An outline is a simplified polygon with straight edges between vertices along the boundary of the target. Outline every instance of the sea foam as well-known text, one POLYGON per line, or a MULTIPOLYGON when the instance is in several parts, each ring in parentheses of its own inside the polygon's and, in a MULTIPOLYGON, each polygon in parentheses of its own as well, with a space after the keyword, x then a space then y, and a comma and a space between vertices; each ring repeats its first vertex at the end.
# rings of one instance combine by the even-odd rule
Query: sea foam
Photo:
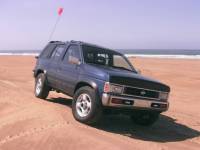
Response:
MULTIPOLYGON (((134 57, 149 58, 159 58, 174 59, 200 59, 200 55, 160 55, 144 54, 125 54, 126 57, 134 57)), ((1 56, 36 56, 40 54, 38 53, 13 53, 7 52, 9 53, 0 53, 1 56)))
POLYGON ((147 54, 149 55, 143 54, 125 54, 126 57, 134 57, 149 58, 160 58, 175 59, 200 59, 200 55, 151 55, 147 54))

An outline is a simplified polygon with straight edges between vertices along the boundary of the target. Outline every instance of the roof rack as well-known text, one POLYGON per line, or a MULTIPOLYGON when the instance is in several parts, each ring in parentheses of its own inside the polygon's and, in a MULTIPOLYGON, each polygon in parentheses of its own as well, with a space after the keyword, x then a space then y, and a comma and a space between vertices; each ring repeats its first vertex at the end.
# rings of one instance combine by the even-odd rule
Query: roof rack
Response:
POLYGON ((66 42, 60 41, 51 41, 48 43, 68 43, 68 42, 73 43, 81 43, 81 41, 78 41, 73 40, 69 41, 66 41, 66 42))
POLYGON ((74 40, 69 41, 72 43, 76 43, 76 41, 74 40))
POLYGON ((70 40, 72 41, 69 42, 74 43, 81 43, 81 41, 70 40))
POLYGON ((48 43, 60 43, 58 42, 62 43, 62 41, 51 41, 48 43))

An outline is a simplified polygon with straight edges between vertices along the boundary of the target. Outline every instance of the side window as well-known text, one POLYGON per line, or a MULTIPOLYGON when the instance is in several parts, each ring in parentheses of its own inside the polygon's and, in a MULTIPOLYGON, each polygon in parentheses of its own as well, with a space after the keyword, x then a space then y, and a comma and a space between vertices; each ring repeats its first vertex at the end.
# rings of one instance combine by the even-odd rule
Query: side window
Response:
POLYGON ((65 49, 65 46, 63 45, 61 46, 57 46, 53 52, 51 56, 51 58, 55 60, 59 60, 60 56, 61 56, 65 49))
POLYGON ((79 47, 76 45, 71 45, 68 49, 66 54, 64 58, 64 61, 67 62, 68 62, 69 58, 70 56, 71 58, 71 56, 80 60, 81 59, 80 54, 79 47))
POLYGON ((84 58, 87 63, 94 63, 95 55, 93 52, 89 52, 85 53, 85 58, 84 58))
POLYGON ((102 65, 109 65, 109 58, 108 54, 104 53, 97 53, 96 60, 95 58, 95 63, 102 65))
POLYGON ((117 55, 113 55, 113 66, 121 67, 126 68, 130 70, 132 70, 132 69, 129 65, 125 60, 124 58, 123 60, 123 57, 117 55))
POLYGON ((41 53, 40 56, 42 58, 48 58, 52 52, 55 48, 56 45, 52 44, 48 44, 50 45, 47 45, 41 53))

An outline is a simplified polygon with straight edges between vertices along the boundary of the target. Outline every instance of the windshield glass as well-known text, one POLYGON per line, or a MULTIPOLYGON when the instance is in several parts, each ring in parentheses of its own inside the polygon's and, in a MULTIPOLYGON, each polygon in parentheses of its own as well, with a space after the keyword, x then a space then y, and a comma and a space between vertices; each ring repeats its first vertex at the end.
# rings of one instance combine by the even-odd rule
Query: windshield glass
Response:
POLYGON ((131 71, 135 71, 132 66, 131 66, 126 58, 122 55, 116 52, 109 50, 101 48, 90 46, 84 45, 82 46, 84 59, 85 63, 95 64, 97 65, 101 65, 114 68, 126 70, 131 71))

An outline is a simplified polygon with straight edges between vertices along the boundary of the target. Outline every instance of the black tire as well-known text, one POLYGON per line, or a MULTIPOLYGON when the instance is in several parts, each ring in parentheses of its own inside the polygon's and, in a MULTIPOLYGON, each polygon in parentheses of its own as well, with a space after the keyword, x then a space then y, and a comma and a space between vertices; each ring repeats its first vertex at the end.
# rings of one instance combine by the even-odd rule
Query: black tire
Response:
MULTIPOLYGON (((98 96, 98 94, 96 94, 95 89, 92 88, 88 86, 83 86, 85 87, 82 87, 76 91, 72 102, 72 112, 75 119, 80 122, 91 125, 95 125, 100 119, 102 115, 102 105, 98 96), (91 101, 91 108, 89 110, 87 115, 86 116, 82 116, 80 115, 81 111, 81 109, 77 108, 79 102, 79 104, 82 103, 80 99, 81 99, 81 95, 83 98, 83 95, 85 95, 87 96, 87 100, 90 101, 91 101), (89 99, 90 97, 90 100, 89 99)), ((80 106, 82 107, 82 105, 79 105, 80 106)))
POLYGON ((142 112, 136 112, 133 114, 132 114, 131 118, 134 123, 139 125, 146 126, 150 126, 154 124, 159 118, 160 113, 156 112, 140 111, 142 112))
POLYGON ((36 77, 35 82, 35 91, 34 89, 35 93, 35 96, 42 99, 46 99, 49 93, 50 89, 48 85, 47 84, 45 75, 42 73, 41 73, 36 77), (41 84, 41 86, 36 85, 38 84, 41 84))

